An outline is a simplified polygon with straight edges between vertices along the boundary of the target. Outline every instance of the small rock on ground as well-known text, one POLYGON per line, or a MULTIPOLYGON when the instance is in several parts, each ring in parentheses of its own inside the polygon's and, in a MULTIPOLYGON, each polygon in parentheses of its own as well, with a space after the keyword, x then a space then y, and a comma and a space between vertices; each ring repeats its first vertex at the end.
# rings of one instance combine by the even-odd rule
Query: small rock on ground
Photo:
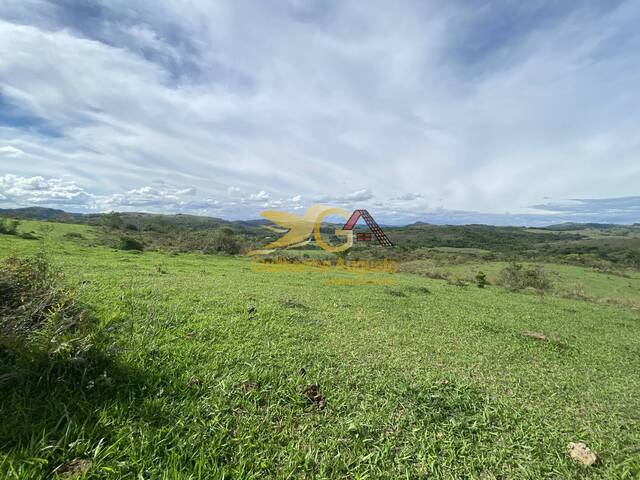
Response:
POLYGON ((589 448, 583 443, 570 442, 568 446, 569 455, 574 459, 579 462, 585 465, 590 466, 594 464, 598 461, 597 455, 589 448))
POLYGON ((89 470, 92 464, 92 461, 88 459, 84 459, 76 458, 59 466, 56 470, 63 478, 75 478, 80 476, 89 470))

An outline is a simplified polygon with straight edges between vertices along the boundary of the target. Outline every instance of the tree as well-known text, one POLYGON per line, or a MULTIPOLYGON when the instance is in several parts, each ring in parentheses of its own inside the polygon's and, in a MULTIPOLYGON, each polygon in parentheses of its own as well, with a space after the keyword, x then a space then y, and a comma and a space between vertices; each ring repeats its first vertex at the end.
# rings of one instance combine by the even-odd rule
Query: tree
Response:
POLYGON ((221 253, 225 253, 233 255, 240 253, 241 249, 241 244, 237 239, 235 233, 230 228, 224 228, 217 231, 212 235, 208 245, 204 248, 204 253, 212 253, 216 252, 221 253))
POLYGON ((113 211, 102 215, 101 221, 102 225, 108 228, 113 229, 122 229, 124 224, 124 223, 119 213, 113 211))

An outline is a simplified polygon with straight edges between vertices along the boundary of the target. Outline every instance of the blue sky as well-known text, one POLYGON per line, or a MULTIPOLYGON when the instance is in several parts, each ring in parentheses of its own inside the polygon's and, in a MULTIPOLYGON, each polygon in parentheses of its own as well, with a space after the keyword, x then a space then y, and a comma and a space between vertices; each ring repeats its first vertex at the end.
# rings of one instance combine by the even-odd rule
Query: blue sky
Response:
POLYGON ((194 213, 233 219, 256 218, 262 209, 302 210, 314 202, 371 210, 381 222, 487 223, 540 225, 565 221, 640 223, 640 2, 630 1, 388 1, 236 0, 232 1, 42 0, 5 0, 0 3, 0 207, 39 205, 86 212, 120 210, 194 213))

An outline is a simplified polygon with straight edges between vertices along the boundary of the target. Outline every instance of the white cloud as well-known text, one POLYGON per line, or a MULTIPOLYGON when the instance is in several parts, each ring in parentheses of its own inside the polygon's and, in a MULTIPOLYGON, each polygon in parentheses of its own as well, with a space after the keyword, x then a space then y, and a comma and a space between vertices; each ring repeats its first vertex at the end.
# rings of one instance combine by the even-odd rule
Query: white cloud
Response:
POLYGON ((0 177, 0 192, 5 199, 20 204, 31 204, 66 205, 70 206, 77 205, 85 205, 93 196, 76 185, 74 181, 54 178, 46 179, 40 176, 32 177, 29 178, 7 174, 0 177))
POLYGON ((361 202, 365 201, 370 200, 374 197, 372 193, 367 189, 362 189, 353 192, 341 195, 326 195, 315 197, 314 201, 327 203, 350 204, 356 202, 361 202))
POLYGON ((408 201, 408 202, 424 198, 424 196, 420 194, 414 193, 408 193, 394 198, 393 200, 408 201))
POLYGON ((282 201, 284 206, 317 197, 343 205, 380 201, 390 210, 411 206, 411 214, 424 214, 432 204, 465 211, 523 211, 546 195, 552 199, 633 196, 640 182, 639 152, 640 85, 640 3, 549 2, 539 11, 526 2, 515 9, 507 2, 490 2, 482 10, 463 2, 350 3, 278 3, 193 0, 188 9, 178 2, 100 2, 100 9, 77 9, 72 2, 31 2, 8 0, 0 4, 0 105, 3 109, 0 158, 13 160, 28 151, 29 162, 0 162, 1 172, 25 178, 64 178, 66 183, 34 195, 5 195, 8 199, 61 202, 92 208, 102 205, 183 210, 191 207, 227 216, 250 215, 261 205, 282 201), (83 185, 80 193, 59 192, 63 185, 83 185), (162 187, 156 179, 187 187, 162 187))
POLYGON ((242 190, 238 187, 234 186, 229 186, 227 190, 227 194, 230 196, 237 196, 241 195, 242 190))
POLYGON ((374 195, 370 191, 366 189, 362 189, 348 194, 344 196, 344 201, 364 201, 372 199, 374 195))
POLYGON ((165 185, 160 186, 148 186, 130 190, 122 194, 115 194, 99 197, 93 203, 93 207, 102 209, 122 207, 168 207, 179 208, 180 206, 188 204, 187 198, 195 195, 195 188, 192 187, 180 189, 165 185))
POLYGON ((176 209, 193 210, 217 206, 218 201, 210 199, 196 199, 196 189, 192 187, 180 188, 169 185, 163 182, 152 186, 146 186, 119 193, 104 195, 89 193, 79 186, 73 180, 56 178, 45 178, 41 176, 25 177, 7 174, 0 177, 0 200, 18 206, 25 206, 34 204, 43 205, 65 206, 75 210, 96 210, 103 211, 122 208, 128 209, 137 208, 163 209, 167 210, 176 209))
POLYGON ((25 152, 19 149, 12 146, 7 145, 7 146, 0 147, 0 156, 4 156, 13 158, 17 158, 21 157, 25 155, 25 152))
MULTIPOLYGON (((309 202, 301 204, 293 198, 271 198, 264 190, 254 195, 252 200, 232 199, 224 195, 218 198, 200 196, 193 187, 177 187, 162 181, 120 193, 101 195, 87 192, 72 180, 37 176, 33 177, 24 177, 8 174, 0 177, 0 203, 4 206, 16 207, 34 205, 58 207, 73 211, 142 211, 163 213, 176 212, 225 217, 232 219, 257 219, 262 209, 278 209, 288 211, 300 211, 310 206, 309 202)), ((637 223, 640 212, 640 197, 566 200, 531 206, 526 214, 491 214, 468 211, 429 207, 420 197, 410 201, 391 199, 383 202, 369 201, 363 205, 352 199, 369 197, 370 192, 357 191, 350 194, 334 198, 332 202, 345 208, 366 207, 378 221, 387 224, 401 224, 422 221, 441 224, 486 223, 509 225, 545 225, 569 221, 577 222, 626 223, 637 223)))
POLYGON ((259 193, 255 194, 251 194, 249 198, 252 201, 260 201, 269 200, 271 197, 266 191, 262 190, 259 193))

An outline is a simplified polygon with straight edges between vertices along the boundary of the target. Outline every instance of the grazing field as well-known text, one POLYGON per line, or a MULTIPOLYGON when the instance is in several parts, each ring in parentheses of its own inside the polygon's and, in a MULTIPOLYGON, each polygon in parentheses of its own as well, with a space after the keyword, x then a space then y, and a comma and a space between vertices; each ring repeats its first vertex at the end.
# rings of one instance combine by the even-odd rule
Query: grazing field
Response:
POLYGON ((494 284, 503 263, 489 262, 444 266, 421 261, 403 266, 398 274, 369 274, 352 284, 330 285, 332 277, 351 278, 349 273, 255 272, 249 259, 241 257, 120 251, 90 244, 95 232, 89 226, 25 221, 19 228, 36 233, 40 241, 0 234, 1 256, 43 254, 76 286, 100 333, 86 363, 24 366, 0 350, 0 478, 19 479, 71 476, 75 464, 85 478, 484 478, 639 478, 640 462, 640 277, 637 273, 624 276, 572 266, 546 264, 554 284, 552 293, 512 292, 494 284), (567 455, 568 442, 583 442, 599 455, 599 463, 586 468, 567 455), (467 287, 423 275, 438 269, 469 279, 467 287), (471 280, 478 270, 484 270, 491 284, 481 290, 471 280))

